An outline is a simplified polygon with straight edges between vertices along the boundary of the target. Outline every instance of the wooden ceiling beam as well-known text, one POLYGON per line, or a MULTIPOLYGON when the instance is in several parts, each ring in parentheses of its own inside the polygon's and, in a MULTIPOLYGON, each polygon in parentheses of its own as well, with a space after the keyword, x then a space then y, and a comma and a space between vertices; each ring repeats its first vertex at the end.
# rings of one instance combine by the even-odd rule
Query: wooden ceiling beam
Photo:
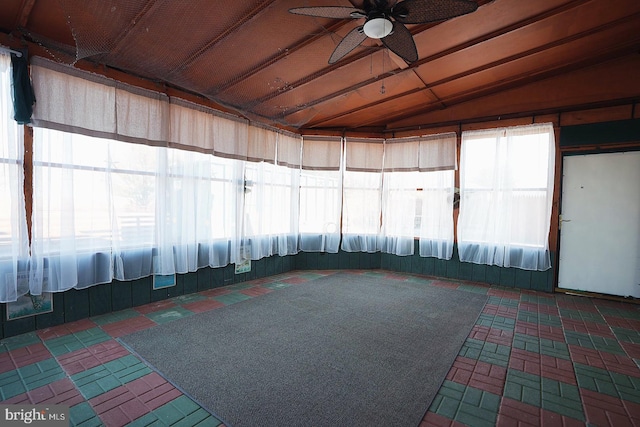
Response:
POLYGON ((32 10, 35 4, 35 0, 25 0, 22 5, 18 19, 17 26, 19 28, 26 28, 32 10))
MULTIPOLYGON (((412 72, 416 68, 427 63, 467 48, 487 42, 496 37, 504 35, 521 28, 534 24, 542 19, 546 19, 586 3, 591 0, 574 0, 562 5, 509 25, 500 28, 491 32, 475 38, 419 60, 408 67, 404 69, 391 72, 379 75, 372 81, 368 80, 366 84, 371 84, 388 77, 392 74, 396 75, 405 72, 412 72)), ((305 108, 311 107, 328 101, 333 98, 339 97, 347 93, 358 89, 364 86, 365 84, 360 83, 357 85, 351 86, 318 99, 311 102, 306 103, 304 107, 288 110, 287 115, 293 114, 305 108)), ((291 83, 287 86, 287 91, 292 91, 305 84, 311 83, 314 80, 323 76, 337 67, 325 69, 311 76, 308 76, 295 82, 291 83)), ((267 102, 271 99, 281 95, 283 93, 277 92, 266 96, 256 101, 256 105, 267 102)), ((370 54, 370 52, 366 52, 359 57, 355 57, 349 63, 355 62, 370 54)), ((431 24, 429 28, 434 27, 431 24)), ((345 66, 344 62, 341 66, 345 66)))
MULTIPOLYGON (((636 50, 640 44, 640 38, 636 40, 627 40, 624 46, 620 46, 614 51, 608 51, 592 57, 587 61, 580 61, 531 70, 513 77, 507 81, 493 82, 483 87, 477 87, 471 92, 458 94, 454 97, 446 97, 418 111, 412 109, 413 115, 418 115, 450 106, 456 103, 465 102, 477 97, 485 96, 490 93, 512 88, 516 86, 551 77, 563 73, 573 71, 577 68, 594 65, 617 57, 626 55, 636 50)), ((586 31, 565 37, 514 55, 465 71, 425 85, 425 90, 431 90, 440 85, 509 63, 516 60, 545 51, 545 50, 575 41, 615 27, 619 25, 632 22, 640 17, 640 12, 586 31)), ((342 112, 333 116, 324 118, 320 121, 315 123, 309 123, 309 126, 317 126, 324 122, 336 119, 341 115, 357 113, 358 110, 363 110, 382 103, 376 102, 364 105, 357 109, 342 112)), ((382 104, 395 101, 403 96, 413 94, 417 91, 413 90, 407 93, 401 94, 391 99, 386 99, 382 104)), ((399 120, 398 116, 384 117, 390 121, 399 120)))

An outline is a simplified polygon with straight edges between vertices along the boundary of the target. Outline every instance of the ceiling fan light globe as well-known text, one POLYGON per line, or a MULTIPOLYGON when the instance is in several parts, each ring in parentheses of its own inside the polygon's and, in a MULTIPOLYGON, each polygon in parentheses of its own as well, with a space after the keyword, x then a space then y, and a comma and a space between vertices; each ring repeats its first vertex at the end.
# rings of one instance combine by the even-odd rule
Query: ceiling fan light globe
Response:
POLYGON ((376 39, 380 39, 385 37, 389 35, 392 31, 393 27, 393 23, 389 19, 382 17, 378 18, 374 18, 369 20, 365 23, 363 28, 365 33, 368 37, 376 39))

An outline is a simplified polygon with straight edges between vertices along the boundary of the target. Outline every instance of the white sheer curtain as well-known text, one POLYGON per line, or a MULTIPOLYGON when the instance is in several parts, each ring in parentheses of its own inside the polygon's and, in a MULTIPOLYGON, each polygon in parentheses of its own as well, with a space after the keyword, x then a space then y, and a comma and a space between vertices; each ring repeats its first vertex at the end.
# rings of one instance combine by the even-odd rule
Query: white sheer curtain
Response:
POLYGON ((382 201, 382 225, 380 239, 380 247, 382 252, 394 254, 400 256, 412 255, 414 251, 414 239, 418 234, 416 224, 419 195, 418 190, 422 188, 420 172, 417 172, 419 163, 419 139, 415 138, 389 139, 384 142, 384 155, 382 201))
POLYGON ((345 138, 345 169, 343 179, 343 193, 342 238, 341 249, 348 252, 376 252, 380 250, 382 187, 382 172, 384 148, 382 139, 367 139, 345 138))
POLYGON ((300 202, 299 247, 301 251, 338 253, 340 244, 340 222, 342 201, 341 186, 341 165, 342 137, 304 136, 300 190, 300 202))
POLYGON ((412 255, 414 251, 414 240, 419 239, 420 255, 424 257, 436 257, 442 259, 450 259, 453 251, 453 210, 454 170, 456 166, 456 137, 455 133, 436 135, 385 140, 382 216, 381 251, 401 256, 412 255))
POLYGON ((434 257, 440 259, 451 259, 453 253, 454 239, 453 212, 453 205, 455 182, 455 171, 457 167, 457 133, 445 133, 421 137, 419 151, 419 169, 424 175, 421 200, 419 240, 419 252, 421 257, 434 257))
POLYGON ((28 282, 25 275, 29 253, 29 247, 23 186, 24 182, 23 163, 24 148, 23 139, 23 127, 16 124, 13 118, 13 110, 11 88, 11 64, 9 55, 0 52, 0 302, 9 302, 28 292, 28 282))
POLYGON ((242 205, 243 161, 216 158, 210 155, 96 138, 47 129, 34 128, 34 198, 32 255, 30 285, 32 292, 65 290, 109 282, 113 279, 128 280, 155 274, 185 273, 205 266, 220 267, 235 261, 240 235, 237 218, 242 205))
POLYGON ((242 242, 245 251, 249 251, 251 259, 256 260, 276 254, 282 256, 298 253, 299 196, 301 153, 301 145, 302 141, 300 137, 287 134, 278 134, 276 148, 277 165, 264 162, 257 163, 251 162, 245 162, 244 191, 244 218, 242 236, 242 242))
POLYGON ((434 257, 440 259, 451 259, 453 252, 454 241, 453 214, 454 182, 454 170, 423 172, 422 188, 418 211, 419 219, 419 254, 423 257, 434 257))
POLYGON ((461 261, 508 267, 516 267, 529 270, 545 270, 551 267, 548 243, 554 179, 555 145, 553 126, 549 123, 526 126, 479 131, 463 132, 462 139, 460 184, 461 196, 458 224, 458 244, 461 261))

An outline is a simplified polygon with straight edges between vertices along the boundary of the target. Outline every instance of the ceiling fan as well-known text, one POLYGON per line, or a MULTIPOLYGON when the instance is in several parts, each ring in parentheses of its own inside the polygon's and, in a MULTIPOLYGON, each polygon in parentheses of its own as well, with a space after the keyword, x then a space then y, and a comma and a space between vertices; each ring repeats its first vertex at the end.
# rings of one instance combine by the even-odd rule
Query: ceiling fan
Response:
POLYGON ((362 4, 362 8, 337 6, 318 6, 302 7, 289 9, 290 13, 309 16, 337 19, 365 19, 364 24, 357 27, 350 31, 335 48, 328 62, 332 64, 338 61, 362 43, 366 38, 380 39, 383 45, 410 64, 418 59, 417 49, 412 36, 404 24, 419 24, 444 20, 473 12, 479 7, 475 1, 467 0, 366 0, 362 1, 350 0, 354 6, 362 4))

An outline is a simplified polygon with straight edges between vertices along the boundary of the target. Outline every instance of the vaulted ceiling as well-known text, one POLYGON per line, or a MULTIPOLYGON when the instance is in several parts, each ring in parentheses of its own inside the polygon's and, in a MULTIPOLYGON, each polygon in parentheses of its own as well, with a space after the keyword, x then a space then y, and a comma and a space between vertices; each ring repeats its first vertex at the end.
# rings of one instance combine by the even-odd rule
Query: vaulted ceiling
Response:
POLYGON ((29 53, 84 68, 129 75, 168 90, 179 90, 251 120, 302 132, 347 132, 380 133, 419 131, 501 118, 551 114, 600 107, 635 104, 640 98, 640 0, 477 0, 477 11, 442 22, 407 26, 417 45, 418 60, 409 64, 385 48, 379 40, 368 39, 338 62, 327 63, 335 47, 362 19, 341 20, 289 14, 289 8, 311 6, 362 7, 362 0, 4 0, 0 4, 0 44, 12 47, 29 46, 29 53))

